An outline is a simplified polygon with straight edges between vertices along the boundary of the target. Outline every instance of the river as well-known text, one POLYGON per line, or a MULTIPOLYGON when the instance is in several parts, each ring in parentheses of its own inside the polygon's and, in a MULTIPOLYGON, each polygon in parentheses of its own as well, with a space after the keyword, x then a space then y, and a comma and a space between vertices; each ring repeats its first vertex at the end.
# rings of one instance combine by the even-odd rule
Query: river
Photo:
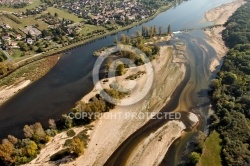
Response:
MULTIPOLYGON (((86 45, 74 49, 62 56, 61 58, 52 70, 43 77, 26 88, 0 107, 0 123, 0 138, 3 138, 10 134, 20 137, 22 136, 22 129, 25 124, 31 124, 37 122, 41 122, 45 126, 50 118, 58 119, 63 113, 67 113, 75 104, 78 100, 91 91, 93 87, 92 74, 91 74, 96 58, 92 55, 93 51, 112 44, 114 40, 114 36, 107 36, 106 38, 100 39, 86 45)), ((168 10, 160 14, 152 20, 123 32, 117 33, 118 36, 122 34, 130 35, 135 34, 137 30, 141 30, 141 25, 148 26, 161 26, 166 30, 170 23, 172 31, 177 31, 192 28, 202 27, 213 24, 204 21, 204 12, 221 4, 231 2, 231 0, 191 0, 183 2, 168 10)), ((204 34, 201 30, 196 32, 188 34, 178 34, 181 41, 187 44, 190 57, 190 78, 187 78, 188 84, 184 85, 182 90, 179 95, 188 94, 195 93, 192 98, 184 95, 189 104, 184 104, 186 109, 192 108, 201 102, 199 97, 196 93, 207 87, 209 74, 207 70, 208 66, 207 65, 213 56, 210 50, 206 57, 206 55, 202 53, 201 48, 196 45, 192 40, 196 40, 198 42, 203 42, 204 34), (190 83, 190 79, 192 85, 186 86, 190 83), (196 72, 200 70, 205 72, 196 72)), ((184 102, 179 100, 174 102, 184 102)))

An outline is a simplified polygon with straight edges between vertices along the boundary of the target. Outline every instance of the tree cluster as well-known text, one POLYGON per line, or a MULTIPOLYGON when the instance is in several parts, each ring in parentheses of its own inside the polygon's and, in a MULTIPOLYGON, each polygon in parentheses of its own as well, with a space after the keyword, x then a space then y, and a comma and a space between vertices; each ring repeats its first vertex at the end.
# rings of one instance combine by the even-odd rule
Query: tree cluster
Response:
POLYGON ((32 125, 25 125, 23 129, 25 138, 21 139, 17 139, 17 138, 11 135, 8 135, 8 138, 2 140, 2 142, 0 145, 0 165, 17 165, 24 164, 30 161, 34 158, 35 158, 39 151, 50 139, 50 137, 54 136, 57 132, 56 127, 54 120, 50 120, 49 122, 50 126, 50 129, 44 130, 41 124, 40 123, 36 123, 32 125))
POLYGON ((226 28, 223 32, 223 38, 228 46, 232 48, 233 47, 238 44, 245 44, 250 42, 250 21, 249 23, 250 17, 250 13, 249 11, 250 7, 250 3, 248 2, 245 4, 236 11, 228 20, 225 24, 226 28))
POLYGON ((250 42, 249 29, 245 27, 250 24, 250 3, 249 1, 244 5, 238 9, 236 13, 232 15, 226 24, 226 28, 223 33, 224 38, 226 42, 231 49, 225 59, 221 69, 216 79, 212 80, 211 85, 211 90, 210 94, 215 113, 211 118, 212 124, 212 128, 217 130, 220 134, 223 141, 222 146, 222 158, 225 165, 249 165, 250 161, 250 125, 249 121, 250 117, 250 42))

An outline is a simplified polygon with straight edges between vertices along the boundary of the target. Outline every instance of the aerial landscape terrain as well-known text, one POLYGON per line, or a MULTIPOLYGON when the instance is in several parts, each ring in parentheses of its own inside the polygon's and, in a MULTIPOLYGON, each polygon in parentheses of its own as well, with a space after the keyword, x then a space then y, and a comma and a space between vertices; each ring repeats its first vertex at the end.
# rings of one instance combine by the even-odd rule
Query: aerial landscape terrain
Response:
POLYGON ((0 166, 22 165, 27 166, 121 166, 246 166, 250 164, 250 0, 0 0, 0 140, 0 166))

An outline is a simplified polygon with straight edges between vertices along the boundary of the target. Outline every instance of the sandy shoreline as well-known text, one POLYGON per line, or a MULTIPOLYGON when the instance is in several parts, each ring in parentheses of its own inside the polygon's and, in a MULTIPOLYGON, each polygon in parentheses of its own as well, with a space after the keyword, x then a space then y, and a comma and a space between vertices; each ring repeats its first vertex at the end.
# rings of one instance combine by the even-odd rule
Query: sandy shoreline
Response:
MULTIPOLYGON (((97 165, 103 165, 108 158, 117 147, 131 134, 147 122, 147 119, 126 119, 127 118, 119 119, 109 119, 101 118, 93 123, 94 129, 89 132, 90 140, 84 154, 75 161, 64 165, 84 165, 88 166, 97 165)), ((140 163, 144 163, 144 165, 157 165, 161 160, 166 151, 173 141, 180 136, 182 131, 185 127, 183 123, 179 121, 171 121, 156 131, 148 138, 144 140, 143 144, 138 145, 138 151, 131 155, 131 158, 127 161, 132 165, 140 163), (157 140, 161 137, 161 141, 157 140)), ((218 28, 214 28, 205 32, 209 38, 205 41, 215 49, 217 56, 211 63, 210 70, 214 71, 217 65, 219 65, 219 60, 225 55, 228 50, 225 45, 222 39, 221 33, 224 28, 220 27, 218 28)), ((216 24, 224 24, 229 17, 245 2, 242 0, 235 0, 237 1, 212 9, 205 14, 206 19, 215 23, 216 24)), ((147 97, 142 103, 127 107, 118 106, 113 110, 105 114, 110 114, 117 113, 122 115, 127 112, 142 111, 148 110, 153 104, 154 108, 153 111, 159 111, 164 103, 153 102, 156 100, 162 100, 162 95, 158 96, 156 92, 153 92, 151 102, 147 97)), ((153 62, 156 73, 158 72, 162 72, 162 69, 166 69, 163 63, 169 63, 171 67, 172 61, 179 62, 183 62, 186 60, 175 59, 171 59, 166 56, 159 56, 161 57, 153 62)), ((57 150, 53 148, 43 152, 43 157, 40 154, 37 159, 33 160, 29 165, 51 165, 48 161, 50 155, 54 154, 57 150)), ((92 89, 94 90, 81 100, 86 101, 98 92, 98 89, 92 89)), ((177 65, 174 63, 184 76, 185 70, 185 66, 181 63, 177 65)), ((136 81, 139 85, 146 81, 145 74, 136 81)), ((117 78, 120 83, 126 84, 123 77, 117 78)), ((160 51, 163 55, 167 48, 162 47, 160 51)), ((192 115, 190 118, 195 122, 198 119, 192 115)), ((136 71, 127 71, 126 76, 136 71)), ((174 66, 172 71, 177 70, 174 66)), ((169 91, 168 97, 172 94, 169 91)), ((164 101, 165 105, 168 100, 164 101)), ((138 68, 138 70, 144 70, 139 68, 138 68)), ((172 80, 176 80, 173 77, 172 80)), ((139 89, 136 93, 140 91, 139 89)))
MULTIPOLYGON (((93 129, 89 133, 90 140, 84 154, 75 161, 71 163, 62 165, 85 165, 103 165, 119 145, 130 135, 147 122, 150 118, 125 118, 128 113, 136 115, 142 112, 154 111, 158 113, 166 103, 173 92, 178 85, 184 78, 186 69, 184 63, 186 59, 180 60, 185 57, 171 56, 170 57, 169 46, 162 46, 160 52, 160 56, 151 62, 154 69, 155 81, 152 88, 152 93, 150 93, 141 102, 128 106, 118 106, 109 112, 105 113, 106 116, 104 116, 93 122, 93 129), (113 115, 119 115, 118 118, 112 118, 113 115), (172 62, 178 58, 176 63, 172 62), (108 119, 105 117, 110 117, 113 119, 108 119), (165 73, 167 69, 169 72, 165 73), (162 73, 164 77, 163 79, 162 73)), ((163 157, 167 149, 173 141, 178 138, 185 127, 183 123, 179 121, 174 121, 176 122, 167 123, 164 129, 168 128, 168 134, 165 134, 162 149, 156 157, 163 157), (179 128, 175 132, 171 133, 170 131, 179 128)), ((54 154, 57 150, 52 148, 51 150, 44 152, 42 156, 40 155, 29 164, 34 165, 43 165, 50 164, 48 161, 50 155, 54 154)), ((128 70, 124 76, 117 77, 116 81, 120 83, 118 85, 127 86, 131 80, 125 80, 126 77, 139 71, 145 70, 142 65, 128 70)), ((137 88, 130 93, 129 97, 132 97, 140 92, 147 78, 146 73, 135 81, 137 88)), ((90 93, 82 98, 82 101, 87 101, 97 93, 98 93, 98 89, 94 88, 90 93)), ((104 87, 110 85, 107 83, 101 83, 104 87)), ((157 137, 156 133, 153 137, 157 137)))
MULTIPOLYGON (((225 57, 225 55, 228 50, 228 48, 226 47, 224 42, 222 38, 222 31, 226 28, 224 27, 215 27, 210 30, 206 30, 205 32, 208 37, 207 42, 210 45, 214 48, 217 54, 217 57, 211 61, 210 67, 210 71, 214 71, 219 64, 219 62, 224 55, 225 57)), ((245 3, 244 0, 236 0, 232 2, 227 4, 225 4, 220 6, 212 9, 205 13, 205 17, 207 21, 212 22, 215 24, 224 24, 228 19, 239 7, 245 3)))
POLYGON ((18 83, 15 85, 8 86, 4 86, 0 87, 0 105, 7 101, 9 99, 21 90, 28 86, 31 82, 30 80, 26 80, 22 81, 18 83))
MULTIPOLYGON (((90 135, 90 141, 84 155, 77 159, 75 162, 76 165, 81 165, 83 162, 85 166, 97 165, 103 165, 108 158, 123 141, 130 135, 146 123, 150 119, 143 119, 132 118, 128 119, 124 118, 118 119, 102 119, 97 121, 92 133, 90 135)), ((122 106, 118 106, 110 112, 110 114, 117 113, 122 115, 119 117, 126 117, 126 113, 138 113, 148 111, 153 111, 158 112, 162 107, 167 100, 161 104, 158 103, 158 106, 152 106, 157 104, 153 102, 154 98, 158 98, 157 100, 161 100, 158 95, 153 93, 150 97, 145 99, 138 103, 133 105, 124 107, 122 106)), ((160 76, 166 64, 173 64, 173 59, 166 55, 168 50, 168 46, 162 46, 160 52, 160 57, 156 60, 152 62, 154 69, 154 76, 160 76)), ((184 129, 181 126, 179 132, 168 134, 168 138, 164 145, 169 143, 170 140, 174 140, 180 136, 180 132, 184 129)), ((138 87, 144 87, 143 86, 147 78, 145 74, 136 81, 138 87)), ((126 81, 124 81, 124 77, 133 73, 133 71, 128 71, 125 76, 120 77, 117 79, 120 85, 127 85, 126 81)), ((180 64, 179 68, 182 74, 182 78, 178 81, 173 83, 179 82, 184 78, 185 68, 183 64, 180 64)), ((140 88, 139 88, 135 90, 129 96, 132 97, 140 92, 140 88)), ((166 124, 167 127, 172 128, 174 124, 168 123, 170 124, 166 124)), ((177 121, 177 125, 182 126, 182 122, 177 121)), ((167 96, 170 97, 173 91, 169 92, 167 96)), ((136 68, 141 71, 141 66, 136 68)), ((155 86, 160 86, 160 84, 156 84, 155 86)), ((156 80, 160 78, 154 78, 156 80)), ((169 86, 173 88, 173 85, 169 86)), ((72 165, 71 163, 67 165, 72 165)), ((174 90, 175 88, 171 89, 174 90)), ((156 135, 152 136, 155 137, 156 135)))
POLYGON ((22 67, 18 69, 9 75, 0 79, 0 106, 10 99, 12 97, 25 88, 33 82, 41 78, 47 73, 48 73, 53 66, 57 63, 60 57, 59 55, 56 55, 52 57, 48 57, 39 61, 34 62, 31 64, 22 67), (15 74, 20 70, 25 71, 21 74, 15 74), (2 82, 6 82, 5 84, 2 82))

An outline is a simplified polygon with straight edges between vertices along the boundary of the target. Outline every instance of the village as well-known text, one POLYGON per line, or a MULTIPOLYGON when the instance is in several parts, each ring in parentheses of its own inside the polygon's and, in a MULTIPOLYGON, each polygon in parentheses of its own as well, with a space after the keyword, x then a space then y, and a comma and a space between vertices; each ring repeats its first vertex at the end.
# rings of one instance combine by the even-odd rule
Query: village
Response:
MULTIPOLYGON (((23 8, 18 8, 0 7, 0 33, 1 37, 0 44, 0 62, 7 59, 18 58, 28 55, 29 56, 51 51, 74 43, 92 38, 120 28, 145 19, 153 15, 161 5, 168 5, 168 1, 161 1, 161 3, 153 2, 155 3, 149 5, 147 1, 117 1, 85 0, 82 1, 78 0, 74 0, 69 2, 41 0, 33 0, 38 5, 32 4, 32 1, 27 1, 27 6, 23 8)), ((13 5, 17 5, 18 2, 23 3, 22 1, 13 1, 13 5)), ((8 2, 0 1, 3 4, 8 2)))

